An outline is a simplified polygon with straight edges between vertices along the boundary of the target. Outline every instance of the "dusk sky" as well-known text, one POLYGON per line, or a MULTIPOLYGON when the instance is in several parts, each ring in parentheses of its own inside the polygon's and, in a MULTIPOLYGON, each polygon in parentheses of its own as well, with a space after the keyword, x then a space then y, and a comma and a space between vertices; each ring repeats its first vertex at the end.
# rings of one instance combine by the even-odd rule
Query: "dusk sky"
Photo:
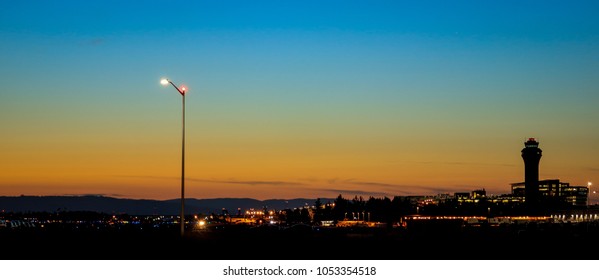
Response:
POLYGON ((186 87, 186 198, 250 197, 259 199, 372 196, 429 195, 485 188, 489 194, 510 193, 510 184, 524 181, 524 165, 520 153, 528 137, 537 138, 544 153, 540 163, 540 179, 558 179, 576 186, 599 180, 599 1, 3 1, 0 13, 0 195, 69 195, 96 194, 123 198, 172 199, 180 197, 181 153, 181 95, 172 87, 159 84, 163 76, 186 87))

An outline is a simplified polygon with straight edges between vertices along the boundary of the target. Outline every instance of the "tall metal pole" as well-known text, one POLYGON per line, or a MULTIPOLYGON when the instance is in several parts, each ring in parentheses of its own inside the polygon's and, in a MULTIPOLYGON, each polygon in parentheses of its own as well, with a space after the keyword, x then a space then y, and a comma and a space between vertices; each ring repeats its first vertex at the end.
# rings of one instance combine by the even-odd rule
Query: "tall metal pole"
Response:
POLYGON ((184 186, 185 164, 185 95, 183 91, 182 98, 182 155, 181 178, 181 209, 180 218, 181 236, 185 235, 184 234, 184 226, 185 228, 184 219, 184 203, 185 199, 184 192, 184 186))
POLYGON ((180 232, 182 237, 184 236, 185 226, 185 219, 184 204, 185 198, 184 193, 185 171, 185 96, 186 90, 185 86, 180 89, 171 81, 167 79, 162 79, 161 82, 164 86, 169 83, 182 95, 182 145, 181 168, 181 202, 180 225, 180 232))

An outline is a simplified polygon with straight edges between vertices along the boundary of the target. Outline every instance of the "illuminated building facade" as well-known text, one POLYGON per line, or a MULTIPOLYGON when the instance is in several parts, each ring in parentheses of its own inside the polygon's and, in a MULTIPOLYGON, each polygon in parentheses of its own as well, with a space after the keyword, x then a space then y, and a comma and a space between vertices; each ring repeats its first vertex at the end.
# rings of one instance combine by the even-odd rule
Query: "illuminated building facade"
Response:
MULTIPOLYGON (((588 197, 588 187, 584 186, 572 186, 568 183, 562 182, 558 179, 550 179, 538 181, 538 185, 539 203, 546 205, 549 204, 556 204, 566 206, 586 206, 588 197)), ((511 184, 512 191, 512 195, 518 197, 525 197, 527 189, 526 182, 520 182, 511 184)))
POLYGON ((466 203, 478 203, 482 200, 485 200, 487 197, 486 190, 484 189, 477 189, 479 190, 474 190, 469 193, 467 192, 456 192, 454 196, 455 196, 455 198, 459 204, 466 203))

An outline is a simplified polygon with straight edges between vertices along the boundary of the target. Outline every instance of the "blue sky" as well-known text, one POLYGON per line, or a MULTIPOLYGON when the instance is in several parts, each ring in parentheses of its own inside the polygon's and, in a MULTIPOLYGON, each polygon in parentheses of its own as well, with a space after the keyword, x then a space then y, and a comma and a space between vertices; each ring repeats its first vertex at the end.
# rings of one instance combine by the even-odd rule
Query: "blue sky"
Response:
POLYGON ((157 175, 176 178, 179 104, 171 89, 164 89, 157 83, 162 76, 188 86, 189 174, 197 180, 198 196, 223 196, 235 193, 244 196, 337 196, 328 189, 362 193, 377 184, 395 186, 391 189, 372 189, 372 193, 389 195, 425 192, 429 190, 461 191, 484 187, 498 193, 508 192, 509 183, 523 179, 523 166, 518 153, 527 137, 538 137, 545 154, 541 162, 541 176, 581 185, 599 176, 599 126, 597 122, 599 51, 599 4, 595 1, 146 1, 14 1, 3 3, 0 13, 0 126, 6 134, 0 142, 3 153, 0 193, 31 192, 109 193, 138 197, 170 197, 168 190, 177 180, 135 182, 122 179, 157 175), (254 181, 290 182, 275 189, 257 189, 249 184, 243 189, 207 185, 201 181, 254 181), (158 190, 151 194, 139 193, 142 183, 158 190), (43 186, 50 180, 53 190, 43 186))

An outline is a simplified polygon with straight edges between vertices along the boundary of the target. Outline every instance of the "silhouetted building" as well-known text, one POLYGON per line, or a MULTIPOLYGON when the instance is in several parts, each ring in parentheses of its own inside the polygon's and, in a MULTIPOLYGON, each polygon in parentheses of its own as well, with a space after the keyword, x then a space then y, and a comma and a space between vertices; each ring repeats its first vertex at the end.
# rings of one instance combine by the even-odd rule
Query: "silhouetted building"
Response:
POLYGON ((453 194, 455 195, 454 196, 457 201, 460 202, 467 200, 470 198, 470 193, 466 192, 457 192, 453 194))
POLYGON ((456 200, 459 204, 466 203, 478 203, 482 200, 486 199, 487 195, 486 196, 486 191, 483 187, 483 189, 474 190, 469 193, 467 192, 458 192, 454 193, 455 198, 456 200))
MULTIPOLYGON (((488 198, 488 202, 498 205, 515 205, 522 204, 524 201, 524 197, 522 192, 522 195, 508 194, 503 194, 491 196, 488 198)), ((518 183, 523 185, 524 187, 523 183, 518 183)))
MULTIPOLYGON (((562 182, 558 179, 548 179, 544 180, 538 181, 539 206, 570 207, 574 206, 577 207, 582 207, 587 205, 588 193, 588 187, 582 186, 572 186, 568 183, 562 182)), ((527 188, 526 182, 512 183, 512 194, 515 196, 525 196, 527 188)))
POLYGON ((486 198, 486 191, 484 188, 482 189, 475 190, 471 192, 471 196, 473 199, 477 199, 486 198))
POLYGON ((529 208, 534 209, 539 207, 540 200, 539 187, 539 167, 540 159, 542 155, 542 150, 538 148, 539 142, 534 138, 529 138, 525 143, 525 148, 521 150, 521 155, 524 161, 525 167, 525 189, 524 193, 525 199, 525 203, 529 208))
POLYGON ((584 186, 567 186, 562 189, 560 194, 568 205, 571 205, 579 207, 588 206, 588 200, 589 188, 584 186))

